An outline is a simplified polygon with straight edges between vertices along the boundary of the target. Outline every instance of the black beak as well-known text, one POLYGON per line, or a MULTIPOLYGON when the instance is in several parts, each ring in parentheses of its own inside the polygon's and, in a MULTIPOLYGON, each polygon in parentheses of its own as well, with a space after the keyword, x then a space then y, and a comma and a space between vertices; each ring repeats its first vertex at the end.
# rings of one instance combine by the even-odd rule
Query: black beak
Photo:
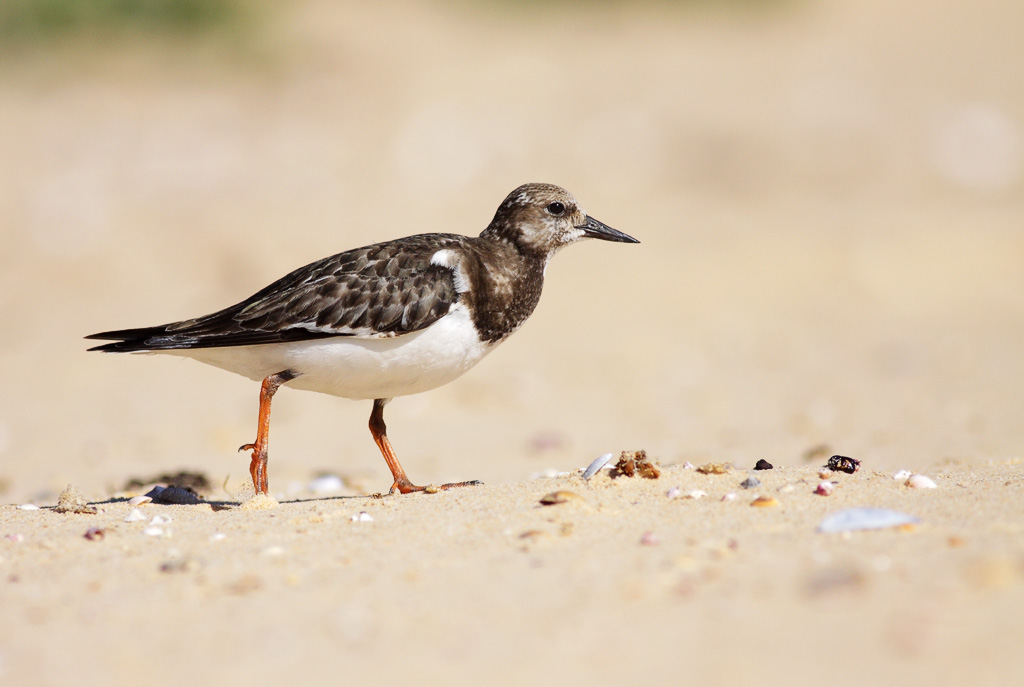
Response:
POLYGON ((638 240, 624 233, 610 227, 591 217, 587 216, 585 222, 581 225, 576 226, 575 228, 584 230, 583 236, 586 237, 615 242, 630 243, 640 243, 638 240))

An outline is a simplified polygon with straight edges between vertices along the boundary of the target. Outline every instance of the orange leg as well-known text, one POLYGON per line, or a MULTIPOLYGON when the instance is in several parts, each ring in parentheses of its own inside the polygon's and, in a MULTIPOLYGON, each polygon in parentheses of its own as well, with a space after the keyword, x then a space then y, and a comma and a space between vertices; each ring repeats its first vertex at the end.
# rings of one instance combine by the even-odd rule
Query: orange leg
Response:
MULTIPOLYGON (((386 427, 383 417, 383 408, 390 399, 375 399, 369 422, 369 428, 374 439, 394 477, 394 482, 388 493, 393 493, 396 489, 403 494, 425 490, 425 487, 415 485, 410 481, 398 460, 393 448, 386 434, 386 427)), ((438 489, 478 485, 483 483, 474 480, 464 482, 450 483, 437 486, 438 489)))
POLYGON ((281 385, 295 378, 297 374, 287 369, 279 373, 268 376, 262 382, 260 395, 257 437, 255 443, 245 444, 239 448, 239 452, 246 451, 252 451, 250 471, 256 493, 268 494, 268 478, 267 471, 271 401, 273 396, 281 385))

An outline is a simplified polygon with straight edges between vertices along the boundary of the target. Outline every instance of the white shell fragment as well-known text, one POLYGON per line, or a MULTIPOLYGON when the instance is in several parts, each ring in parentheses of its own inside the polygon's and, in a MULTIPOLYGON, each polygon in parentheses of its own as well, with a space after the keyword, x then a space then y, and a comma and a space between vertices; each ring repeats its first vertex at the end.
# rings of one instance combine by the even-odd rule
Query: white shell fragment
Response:
POLYGON ((721 499, 723 502, 736 500, 737 494, 733 492, 730 492, 723 495, 721 499))
POLYGON ((150 526, 143 529, 143 534, 148 535, 146 536, 160 537, 164 536, 165 532, 162 527, 154 526, 150 526))
POLYGON ((905 481, 913 475, 909 470, 902 469, 893 474, 893 480, 900 481, 905 481))
POLYGON ((162 515, 155 515, 152 519, 149 524, 152 526, 160 526, 164 525, 169 524, 172 520, 170 516, 162 515))
POLYGON ((211 542, 221 541, 227 538, 227 534, 220 532, 216 532, 211 534, 209 538, 211 542))
POLYGON ((832 482, 826 480, 819 483, 815 491, 816 494, 824 496, 827 496, 832 494, 834 490, 834 486, 832 482))
POLYGON ((930 478, 926 476, 918 474, 913 474, 905 481, 905 486, 917 489, 932 489, 937 488, 937 484, 930 478))
POLYGON ((613 453, 607 453, 601 455, 590 464, 583 473, 582 477, 586 480, 588 480, 611 461, 613 457, 613 453))
POLYGON ((825 517, 818 526, 818 532, 829 533, 862 530, 883 529, 916 523, 920 521, 918 518, 898 511, 878 508, 854 508, 835 512, 825 517))
POLYGON ((131 498, 128 502, 131 506, 136 506, 152 502, 153 498, 150 496, 142 495, 131 498))
POLYGON ((18 506, 18 510, 27 510, 25 511, 39 510, 39 506, 31 503, 26 503, 18 506))
POLYGON ((124 517, 124 522, 133 522, 145 520, 146 516, 137 508, 132 508, 130 512, 124 517))
POLYGON ((374 517, 364 510, 359 513, 351 516, 351 521, 356 522, 372 522, 374 517))
POLYGON ((680 497, 682 493, 680 487, 671 487, 666 493, 666 497, 670 499, 675 499, 680 497))
POLYGON ((321 494, 337 492, 343 490, 344 486, 343 480, 339 477, 335 475, 323 475, 312 480, 309 484, 309 490, 316 494, 321 494))
POLYGON ((687 498, 696 500, 707 496, 707 492, 700 490, 692 490, 685 495, 687 498))

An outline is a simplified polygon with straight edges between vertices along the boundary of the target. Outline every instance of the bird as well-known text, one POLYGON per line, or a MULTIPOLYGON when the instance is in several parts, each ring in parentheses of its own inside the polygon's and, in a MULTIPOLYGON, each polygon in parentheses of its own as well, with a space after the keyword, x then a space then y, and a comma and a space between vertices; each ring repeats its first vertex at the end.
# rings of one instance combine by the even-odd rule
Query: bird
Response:
POLYGON ((415 485, 407 476, 387 436, 383 409, 393 398, 428 391, 459 378, 521 327, 539 303, 548 262, 562 247, 587 239, 636 244, 640 241, 589 216, 571 193, 556 185, 530 182, 515 189, 502 201, 489 224, 476 238, 447 232, 419 234, 338 253, 295 270, 238 303, 208 315, 157 326, 100 332, 84 338, 109 342, 87 350, 116 353, 160 353, 184 356, 261 382, 256 438, 238 449, 251 455, 249 472, 256 494, 269 495, 268 462, 271 401, 281 386, 373 402, 368 428, 394 479, 389 494, 431 491, 481 484, 474 480, 427 487, 415 485))

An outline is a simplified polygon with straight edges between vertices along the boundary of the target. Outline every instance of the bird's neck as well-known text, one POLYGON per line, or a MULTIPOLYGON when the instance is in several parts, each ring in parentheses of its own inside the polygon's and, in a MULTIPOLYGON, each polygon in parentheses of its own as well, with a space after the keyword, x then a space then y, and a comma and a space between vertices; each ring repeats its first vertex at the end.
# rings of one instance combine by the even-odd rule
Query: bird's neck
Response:
POLYGON ((542 290, 547 256, 524 254, 511 242, 481 236, 474 247, 475 258, 467 271, 471 286, 468 296, 470 301, 474 323, 482 340, 491 343, 498 343, 518 329, 532 313, 538 304, 542 290))

